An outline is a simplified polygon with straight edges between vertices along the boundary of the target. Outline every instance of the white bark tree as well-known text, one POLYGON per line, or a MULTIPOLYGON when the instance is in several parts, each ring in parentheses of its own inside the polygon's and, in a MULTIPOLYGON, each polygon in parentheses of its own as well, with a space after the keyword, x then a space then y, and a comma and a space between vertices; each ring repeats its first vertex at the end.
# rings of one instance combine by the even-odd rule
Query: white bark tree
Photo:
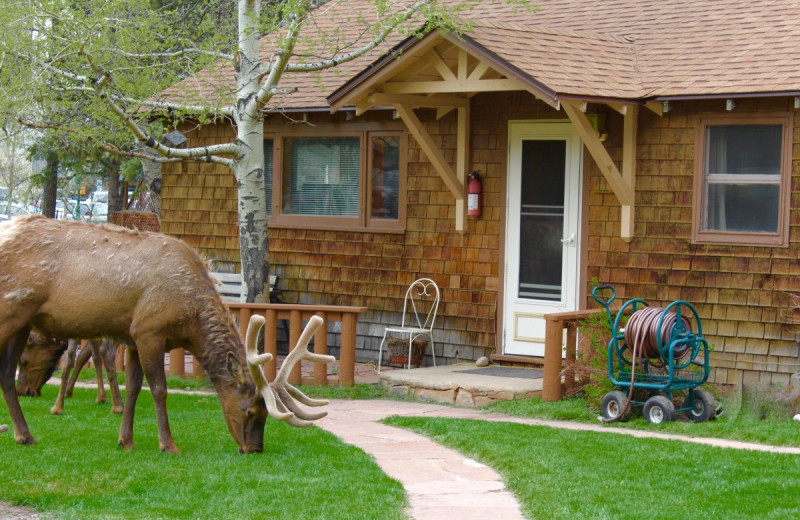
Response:
POLYGON ((3 107, 3 112, 31 126, 58 132, 121 154, 139 155, 113 143, 124 142, 123 130, 158 154, 162 161, 195 160, 219 163, 230 169, 237 179, 240 249, 245 301, 268 301, 268 260, 267 219, 264 180, 263 128, 265 111, 280 109, 275 101, 293 90, 280 87, 285 74, 318 72, 366 55, 394 34, 412 34, 436 28, 459 30, 458 13, 470 4, 449 2, 445 6, 437 0, 357 0, 332 0, 315 12, 310 0, 171 0, 11 0, 0 14, 4 27, 10 28, 0 38, 2 99, 16 101, 3 107), (171 148, 159 138, 165 126, 153 124, 153 113, 142 109, 150 108, 167 127, 188 120, 200 125, 223 117, 233 122, 237 135, 236 140, 203 147, 171 148), (216 95, 195 103, 164 101, 158 96, 165 88, 205 67, 210 71, 219 60, 234 64, 236 85, 223 85, 216 95), (321 31, 317 22, 331 7, 352 3, 349 24, 358 24, 362 29, 357 39, 346 39, 347 31, 321 31), (269 35, 272 47, 267 55, 261 51, 263 35, 269 35), (226 7, 236 5, 236 20, 225 18, 226 7))

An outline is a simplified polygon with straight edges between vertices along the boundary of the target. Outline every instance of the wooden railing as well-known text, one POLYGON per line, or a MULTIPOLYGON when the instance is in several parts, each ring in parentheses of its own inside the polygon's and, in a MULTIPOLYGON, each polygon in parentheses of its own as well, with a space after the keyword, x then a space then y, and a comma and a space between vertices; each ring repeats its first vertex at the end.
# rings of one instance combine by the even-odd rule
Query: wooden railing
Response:
POLYGON ((564 372, 564 386, 566 390, 571 390, 576 383, 573 368, 576 361, 578 348, 578 338, 577 331, 580 321, 591 315, 606 312, 601 309, 593 309, 568 312, 544 314, 544 318, 546 323, 542 397, 543 401, 556 401, 562 396, 562 359, 565 361, 566 368, 564 372), (566 342, 562 348, 562 342, 565 328, 566 330, 566 342), (565 351, 565 360, 561 355, 565 351))
MULTIPOLYGON (((322 317, 324 322, 314 337, 314 353, 327 354, 327 323, 332 322, 341 322, 340 354, 339 359, 339 384, 343 386, 354 386, 357 315, 367 311, 366 307, 269 303, 249 303, 225 302, 235 319, 239 321, 241 334, 244 335, 251 316, 257 314, 265 317, 264 344, 264 352, 273 354, 273 360, 265 365, 265 374, 270 381, 275 379, 277 368, 277 332, 279 320, 287 320, 289 324, 289 345, 293 348, 297 343, 301 334, 304 322, 314 315, 322 317)), ((184 362, 185 354, 183 349, 176 349, 170 352, 170 374, 184 376, 185 372, 184 362)), ((318 363, 314 365, 313 385, 328 385, 327 366, 318 363)), ((290 373, 289 382, 293 384, 301 384, 301 367, 298 363, 290 373)), ((197 376, 199 364, 195 363, 193 372, 197 376)))

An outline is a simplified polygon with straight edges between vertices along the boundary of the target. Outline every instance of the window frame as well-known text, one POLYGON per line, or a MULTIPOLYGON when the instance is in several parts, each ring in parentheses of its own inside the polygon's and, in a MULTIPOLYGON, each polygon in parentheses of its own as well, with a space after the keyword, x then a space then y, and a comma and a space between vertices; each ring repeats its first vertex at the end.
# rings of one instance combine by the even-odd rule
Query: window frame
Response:
POLYGON ((290 128, 272 132, 267 129, 264 134, 265 145, 271 138, 273 146, 272 200, 267 202, 273 210, 268 217, 268 225, 277 228, 300 228, 326 230, 404 232, 406 223, 407 132, 401 127, 396 125, 354 124, 346 125, 315 125, 314 127, 290 128), (359 158, 360 170, 360 179, 358 211, 358 217, 314 216, 283 213, 281 201, 283 190, 283 165, 284 139, 297 137, 358 137, 360 142, 359 158), (372 186, 371 163, 372 158, 371 141, 372 136, 396 136, 400 138, 400 152, 398 188, 398 219, 375 218, 370 215, 372 186))
POLYGON ((692 243, 746 246, 768 246, 789 247, 792 142, 793 122, 791 113, 755 114, 707 114, 699 116, 696 130, 693 209, 692 243), (778 204, 779 204, 777 230, 772 232, 732 231, 709 230, 703 229, 704 218, 707 196, 706 191, 708 184, 706 177, 708 150, 708 127, 743 125, 781 125, 782 131, 778 204))

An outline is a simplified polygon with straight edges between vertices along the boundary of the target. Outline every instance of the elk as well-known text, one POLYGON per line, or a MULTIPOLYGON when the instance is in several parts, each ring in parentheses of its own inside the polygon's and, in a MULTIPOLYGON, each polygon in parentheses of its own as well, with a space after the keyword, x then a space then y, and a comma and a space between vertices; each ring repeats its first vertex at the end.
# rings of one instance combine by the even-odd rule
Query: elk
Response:
POLYGON ((96 403, 104 403, 108 401, 103 383, 102 372, 104 367, 108 375, 109 387, 113 402, 112 413, 121 414, 123 409, 114 360, 118 346, 109 340, 89 339, 85 347, 81 348, 76 359, 75 354, 78 342, 74 340, 65 341, 59 338, 48 338, 34 331, 30 335, 29 343, 21 353, 17 383, 17 395, 24 396, 38 397, 43 386, 52 375, 65 350, 67 354, 58 395, 55 403, 51 409, 51 415, 63 415, 65 397, 71 397, 74 386, 81 370, 91 356, 96 368, 98 393, 96 403), (73 366, 75 370, 70 373, 73 366))
MULTIPOLYGON (((39 216, 25 216, 0 224, 0 385, 11 416, 16 441, 21 444, 35 444, 20 407, 14 384, 15 369, 32 327, 54 337, 111 337, 131 344, 126 353, 126 395, 117 444, 132 450, 134 409, 145 376, 148 381, 155 405, 160 450, 179 454, 170 431, 166 407, 167 390, 164 363, 164 352, 174 348, 186 348, 201 364, 216 388, 228 429, 242 453, 263 452, 263 431, 267 413, 287 421, 315 419, 292 402, 293 396, 277 381, 257 388, 250 370, 245 370, 245 350, 233 320, 218 294, 204 262, 188 245, 173 237, 112 226, 49 219, 39 216), (265 402, 263 394, 277 395, 277 400, 265 402)), ((255 345, 255 338, 247 338, 246 343, 255 345)))

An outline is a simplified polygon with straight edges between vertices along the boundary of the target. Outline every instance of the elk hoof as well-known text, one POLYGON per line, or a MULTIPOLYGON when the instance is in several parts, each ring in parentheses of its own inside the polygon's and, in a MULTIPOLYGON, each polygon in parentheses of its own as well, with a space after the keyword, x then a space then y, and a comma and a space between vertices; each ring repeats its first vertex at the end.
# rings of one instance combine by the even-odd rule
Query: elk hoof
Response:
POLYGON ((36 443, 32 436, 28 435, 29 436, 20 437, 16 438, 16 440, 17 444, 24 445, 35 445, 36 443))
POLYGON ((118 441, 118 446, 122 448, 127 451, 133 450, 135 447, 135 445, 133 441, 127 441, 123 439, 120 438, 118 441))
POLYGON ((160 446, 161 451, 165 453, 177 455, 181 455, 181 451, 173 444, 172 446, 160 446))
POLYGON ((50 411, 51 415, 63 415, 63 408, 53 406, 50 411))
POLYGON ((112 408, 112 413, 117 414, 121 414, 123 413, 123 409, 124 408, 115 406, 113 407, 112 408))

